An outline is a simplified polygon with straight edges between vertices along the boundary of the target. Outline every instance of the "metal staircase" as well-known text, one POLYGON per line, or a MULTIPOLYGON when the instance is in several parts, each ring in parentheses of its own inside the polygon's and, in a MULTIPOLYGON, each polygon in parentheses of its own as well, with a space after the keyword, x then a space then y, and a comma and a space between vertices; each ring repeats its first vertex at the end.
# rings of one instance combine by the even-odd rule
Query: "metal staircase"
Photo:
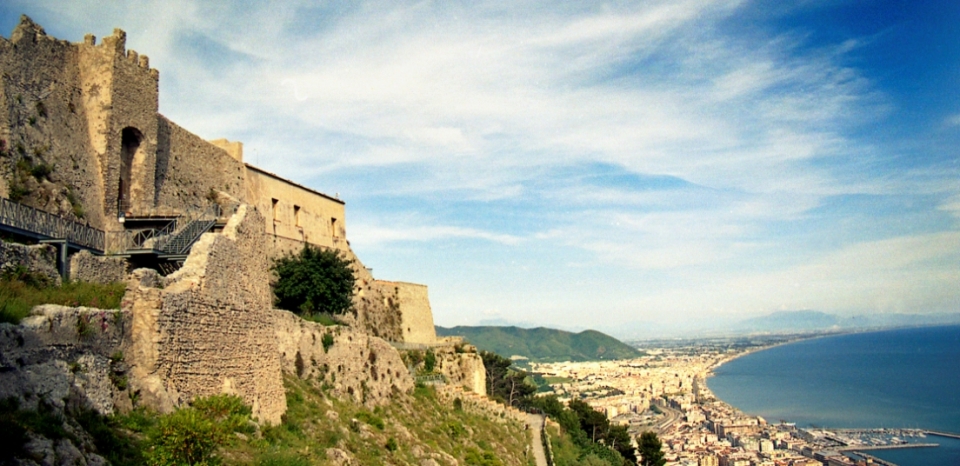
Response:
POLYGON ((154 248, 162 253, 173 256, 186 255, 203 233, 210 231, 222 214, 222 208, 217 204, 213 204, 197 216, 190 218, 179 218, 170 223, 176 223, 171 233, 159 238, 154 248))

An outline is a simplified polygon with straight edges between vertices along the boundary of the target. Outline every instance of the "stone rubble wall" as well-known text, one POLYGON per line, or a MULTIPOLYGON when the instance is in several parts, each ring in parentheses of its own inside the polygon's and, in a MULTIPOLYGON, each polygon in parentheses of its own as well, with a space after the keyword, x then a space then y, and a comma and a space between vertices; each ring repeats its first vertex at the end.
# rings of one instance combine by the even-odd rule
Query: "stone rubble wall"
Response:
POLYGON ((129 265, 125 258, 117 256, 96 256, 84 250, 74 254, 70 258, 69 275, 71 281, 77 281, 103 284, 107 284, 126 281, 129 265))
POLYGON ((387 404, 395 394, 408 392, 413 389, 414 382, 398 352, 385 341, 353 328, 342 326, 325 327, 315 323, 306 321, 287 311, 275 310, 275 332, 282 361, 283 371, 311 381, 319 387, 327 387, 339 397, 347 397, 369 406, 387 404), (324 348, 324 336, 333 341, 324 348))
POLYGON ((242 204, 221 233, 206 233, 194 246, 182 269, 167 277, 159 277, 153 271, 139 270, 132 275, 123 306, 134 314, 133 328, 134 344, 131 353, 136 384, 146 402, 166 411, 196 397, 224 393, 236 394, 251 405, 256 418, 271 424, 279 423, 286 407, 277 342, 273 329, 267 256, 261 245, 265 239, 260 214, 247 205, 242 204))
POLYGON ((498 403, 490 399, 483 395, 464 390, 460 385, 451 385, 437 386, 437 393, 440 399, 448 403, 453 403, 455 399, 460 399, 464 410, 469 412, 487 417, 501 423, 514 422, 525 424, 527 419, 526 413, 515 408, 498 403))
POLYGON ((34 308, 29 316, 18 325, 0 324, 0 398, 17 397, 22 408, 36 409, 38 402, 62 411, 68 404, 94 409, 104 415, 114 413, 115 406, 126 407, 131 406, 128 394, 117 386, 128 371, 123 359, 123 349, 128 345, 132 319, 129 312, 81 307, 73 308, 56 305, 42 305, 34 308))
POLYGON ((435 370, 448 378, 450 384, 461 386, 474 393, 486 396, 486 371, 481 358, 474 347, 468 345, 473 351, 459 352, 452 346, 439 346, 432 349, 437 359, 435 370))
POLYGON ((14 273, 21 265, 29 273, 57 286, 61 285, 61 279, 57 266, 57 250, 55 246, 45 244, 35 245, 25 245, 0 241, 0 275, 14 273))

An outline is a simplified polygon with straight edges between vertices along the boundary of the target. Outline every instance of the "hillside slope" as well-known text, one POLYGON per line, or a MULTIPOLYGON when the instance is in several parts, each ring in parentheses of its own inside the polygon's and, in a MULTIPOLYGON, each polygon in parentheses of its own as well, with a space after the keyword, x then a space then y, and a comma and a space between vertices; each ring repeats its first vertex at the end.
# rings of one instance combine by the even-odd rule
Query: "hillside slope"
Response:
POLYGON ((481 350, 491 351, 507 357, 521 356, 537 362, 606 360, 635 358, 641 356, 641 352, 603 333, 592 330, 575 333, 541 327, 530 329, 516 327, 470 326, 461 326, 446 328, 437 326, 437 336, 462 336, 481 350))

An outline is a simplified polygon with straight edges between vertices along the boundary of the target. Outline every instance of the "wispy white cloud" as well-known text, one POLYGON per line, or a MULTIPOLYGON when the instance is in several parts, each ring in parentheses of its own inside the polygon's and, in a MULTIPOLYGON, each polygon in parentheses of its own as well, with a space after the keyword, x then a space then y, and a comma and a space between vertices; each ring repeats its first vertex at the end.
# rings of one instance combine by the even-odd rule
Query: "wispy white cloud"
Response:
POLYGON ((427 243, 452 239, 476 239, 511 245, 515 245, 521 242, 522 238, 510 235, 499 234, 471 228, 437 225, 407 226, 388 227, 362 224, 351 227, 352 231, 350 235, 352 243, 365 247, 374 247, 399 243, 412 242, 427 243))
MULTIPOLYGON (((310 1, 234 5, 190 0, 122 4, 23 2, 20 6, 75 29, 103 34, 118 26, 128 30, 128 46, 148 55, 161 72, 161 112, 203 137, 243 139, 248 161, 293 179, 341 183, 352 216, 363 208, 362 222, 350 222, 350 241, 358 251, 406 248, 428 252, 436 241, 471 241, 504 247, 519 258, 564 256, 540 272, 554 272, 560 262, 607 274, 604 281, 626 286, 623 276, 667 275, 655 290, 605 294, 599 305, 637 310, 666 309, 706 312, 758 312, 783 306, 840 309, 897 307, 872 297, 897 293, 910 305, 956 303, 955 296, 939 288, 956 273, 916 251, 956 258, 955 218, 960 214, 955 165, 892 170, 884 163, 902 155, 861 133, 897 110, 878 84, 850 63, 872 38, 856 38, 816 48, 802 30, 738 33, 723 26, 752 5, 739 1, 707 0, 656 1, 617 6, 474 2, 468 5, 380 2, 321 7, 310 1), (907 236, 894 224, 866 239, 843 214, 815 214, 838 197, 867 194, 875 196, 930 195, 934 213, 951 218, 951 226, 907 236), (642 177, 665 177, 676 182, 664 187, 642 177), (429 219, 425 213, 437 204, 449 207, 429 219), (614 175, 591 180, 599 166, 614 175), (830 241, 817 237, 825 232, 845 235, 830 241)), ((467 297, 453 298, 434 288, 431 295, 455 308, 513 310, 510 303, 465 304, 495 298, 484 291, 456 289, 467 297)), ((564 301, 582 303, 595 281, 565 288, 555 302, 541 289, 542 309, 565 314, 564 301)), ((944 118, 945 127, 960 127, 960 115, 944 118)))

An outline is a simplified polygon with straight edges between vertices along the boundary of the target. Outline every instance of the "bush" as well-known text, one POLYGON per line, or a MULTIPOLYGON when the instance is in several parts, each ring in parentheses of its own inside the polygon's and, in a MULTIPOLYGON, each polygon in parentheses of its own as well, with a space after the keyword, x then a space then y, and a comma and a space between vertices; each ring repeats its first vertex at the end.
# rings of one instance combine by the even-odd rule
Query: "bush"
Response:
POLYGON ((426 352, 424 359, 424 368, 425 372, 430 373, 434 371, 436 364, 436 357, 433 351, 428 349, 426 352))
POLYGON ((280 258, 274 264, 273 269, 277 275, 274 290, 277 306, 302 315, 312 315, 318 313, 341 314, 351 309, 355 277, 351 268, 352 262, 341 257, 338 251, 322 249, 306 244, 299 254, 280 258))
POLYGON ((150 445, 145 454, 148 464, 160 466, 189 464, 190 465, 211 465, 221 463, 215 455, 217 449, 231 438, 234 432, 251 431, 249 425, 251 409, 238 397, 229 395, 215 395, 194 400, 191 406, 162 417, 149 435, 150 445))
POLYGON ((382 418, 374 414, 365 411, 361 411, 357 413, 356 418, 361 421, 381 431, 385 429, 385 424, 382 418))
POLYGON ((203 464, 218 464, 213 455, 220 444, 224 439, 223 433, 217 428, 216 424, 197 410, 188 408, 179 410, 161 419, 156 430, 151 437, 152 448, 148 449, 147 456, 148 464, 160 466, 188 464, 192 465, 203 464))

